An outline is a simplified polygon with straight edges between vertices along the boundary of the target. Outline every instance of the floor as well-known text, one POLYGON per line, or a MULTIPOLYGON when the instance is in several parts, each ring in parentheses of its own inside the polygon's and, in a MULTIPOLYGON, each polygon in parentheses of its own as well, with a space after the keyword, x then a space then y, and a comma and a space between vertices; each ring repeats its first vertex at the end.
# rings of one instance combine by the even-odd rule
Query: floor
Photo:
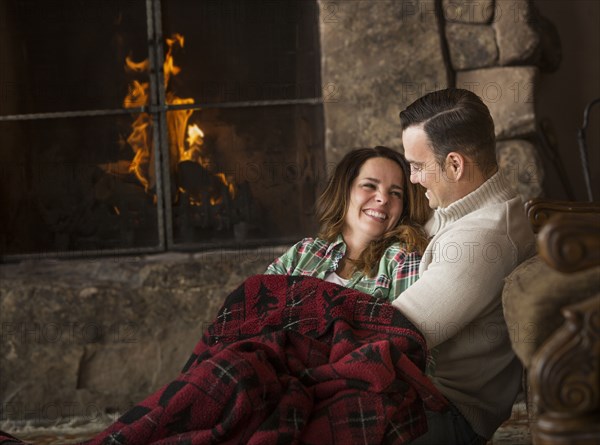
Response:
POLYGON ((528 422, 527 411, 526 406, 524 402, 514 404, 511 418, 504 423, 496 432, 492 439, 488 441, 488 445, 530 445, 532 444, 528 422))
MULTIPOLYGON (((16 430, 5 423, 0 423, 0 429, 9 432, 16 437, 27 442, 37 445, 62 445, 73 444, 88 439, 108 425, 114 420, 111 418, 107 418, 93 424, 76 424, 70 423, 43 428, 28 428, 16 430)), ((500 427, 488 445, 531 445, 526 409, 524 402, 515 404, 511 418, 500 427)))

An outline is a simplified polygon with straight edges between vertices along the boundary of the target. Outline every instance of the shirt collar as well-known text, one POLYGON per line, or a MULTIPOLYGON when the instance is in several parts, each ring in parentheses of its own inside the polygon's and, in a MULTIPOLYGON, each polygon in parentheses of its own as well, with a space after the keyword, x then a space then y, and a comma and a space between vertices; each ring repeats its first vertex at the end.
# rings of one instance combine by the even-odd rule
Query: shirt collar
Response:
POLYGON ((339 234, 336 238, 328 247, 326 252, 327 256, 329 256, 335 251, 340 251, 341 255, 345 254, 346 249, 346 245, 341 234, 339 234))

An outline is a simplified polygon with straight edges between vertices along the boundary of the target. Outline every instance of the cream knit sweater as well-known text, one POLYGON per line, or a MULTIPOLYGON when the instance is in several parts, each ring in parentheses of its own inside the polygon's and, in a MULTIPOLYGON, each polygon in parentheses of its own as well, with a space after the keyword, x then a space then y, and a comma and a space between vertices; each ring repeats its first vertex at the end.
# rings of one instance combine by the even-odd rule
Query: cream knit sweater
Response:
POLYGON ((518 329, 518 326, 507 327, 504 320, 501 297, 505 277, 521 262, 535 252, 535 240, 525 216, 522 202, 502 174, 497 173, 475 191, 445 208, 437 209, 426 228, 432 238, 420 263, 419 280, 400 295, 392 304, 403 312, 423 333, 431 350, 432 362, 428 370, 434 383, 443 394, 454 403, 478 434, 490 438, 499 425, 510 416, 512 405, 521 385, 521 365, 512 350, 507 329, 518 329))

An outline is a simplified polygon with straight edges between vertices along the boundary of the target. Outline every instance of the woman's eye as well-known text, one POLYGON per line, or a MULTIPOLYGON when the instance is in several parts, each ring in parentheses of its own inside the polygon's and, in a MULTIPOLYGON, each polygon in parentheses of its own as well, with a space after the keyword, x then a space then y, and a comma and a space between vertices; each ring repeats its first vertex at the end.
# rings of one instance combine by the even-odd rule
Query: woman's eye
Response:
POLYGON ((362 185, 364 186, 362 187, 368 188, 375 189, 375 185, 371 183, 366 183, 362 185))
POLYGON ((402 195, 403 196, 401 192, 392 192, 391 194, 396 197, 400 199, 402 199, 402 195))

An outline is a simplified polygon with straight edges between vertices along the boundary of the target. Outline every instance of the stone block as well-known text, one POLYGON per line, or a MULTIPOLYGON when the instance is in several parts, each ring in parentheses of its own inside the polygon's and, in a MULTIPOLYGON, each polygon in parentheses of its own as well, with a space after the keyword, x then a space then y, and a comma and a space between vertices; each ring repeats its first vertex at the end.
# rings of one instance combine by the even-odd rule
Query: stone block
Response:
POLYGON ((446 69, 440 49, 440 35, 433 2, 414 2, 357 0, 345 2, 320 2, 320 28, 322 59, 322 81, 324 88, 327 163, 335 163, 350 149, 362 146, 386 145, 395 148, 401 147, 401 136, 399 112, 423 94, 447 86, 446 69))
POLYGON ((84 260, 26 262, 0 266, 0 393, 6 402, 0 408, 0 419, 46 425, 62 418, 100 416, 114 412, 123 412, 177 376, 206 328, 212 321, 227 295, 251 275, 264 272, 266 268, 286 247, 257 249, 245 249, 186 254, 174 253, 144 257, 121 257, 84 260))
POLYGON ((538 75, 537 67, 498 67, 458 72, 456 80, 456 87, 470 90, 480 96, 489 108, 495 123, 495 132, 498 139, 510 139, 522 136, 533 134, 536 128, 534 101, 534 93, 538 75))
POLYGON ((497 62, 498 54, 498 50, 496 44, 494 31, 492 27, 485 25, 470 25, 454 23, 449 23, 446 27, 445 31, 450 53, 451 61, 454 69, 458 71, 488 67, 493 65, 497 62))
POLYGON ((499 64, 503 66, 506 65, 517 65, 530 64, 535 58, 540 45, 540 36, 533 25, 533 12, 529 0, 497 0, 496 13, 493 24, 496 34, 496 39, 499 50, 499 64))
POLYGON ((495 11, 494 0, 443 0, 442 4, 444 17, 447 22, 477 24, 483 24, 488 23, 493 19, 495 11))
POLYGON ((535 146, 527 140, 513 140, 501 141, 497 143, 496 149, 498 160, 500 170, 507 176, 520 195, 524 202, 542 195, 543 189, 544 172, 542 163, 535 146))

